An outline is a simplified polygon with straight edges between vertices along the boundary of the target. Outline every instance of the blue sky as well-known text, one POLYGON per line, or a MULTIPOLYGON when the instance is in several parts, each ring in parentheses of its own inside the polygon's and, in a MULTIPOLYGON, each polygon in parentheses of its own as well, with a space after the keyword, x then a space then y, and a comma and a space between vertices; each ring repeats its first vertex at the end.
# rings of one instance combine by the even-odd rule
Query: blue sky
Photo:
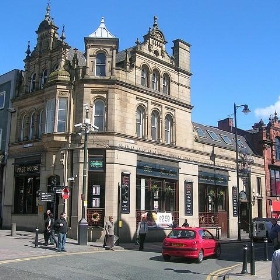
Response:
MULTIPOLYGON (((133 46, 138 37, 141 42, 143 37, 153 24, 154 15, 158 16, 158 25, 168 42, 167 51, 171 54, 172 41, 179 38, 191 44, 191 71, 193 75, 191 81, 191 102, 194 107, 192 114, 192 121, 211 126, 217 126, 217 121, 229 117, 233 117, 233 105, 248 104, 251 111, 249 115, 243 115, 240 108, 237 113, 238 127, 245 129, 250 129, 254 123, 262 120, 267 123, 270 115, 277 111, 280 115, 280 81, 279 77, 280 55, 280 0, 274 0, 152 0, 133 1, 125 0, 105 0, 101 1, 85 0, 74 1, 64 0, 51 0, 51 15, 61 34, 62 26, 65 25, 66 43, 84 52, 84 38, 93 32, 99 25, 101 17, 105 17, 105 23, 110 32, 120 39, 120 50, 133 46)), ((1 16, 0 75, 16 68, 23 69, 23 61, 27 47, 27 42, 31 41, 31 50, 36 45, 36 30, 44 17, 48 0, 10 0, 1 2, 1 16)))

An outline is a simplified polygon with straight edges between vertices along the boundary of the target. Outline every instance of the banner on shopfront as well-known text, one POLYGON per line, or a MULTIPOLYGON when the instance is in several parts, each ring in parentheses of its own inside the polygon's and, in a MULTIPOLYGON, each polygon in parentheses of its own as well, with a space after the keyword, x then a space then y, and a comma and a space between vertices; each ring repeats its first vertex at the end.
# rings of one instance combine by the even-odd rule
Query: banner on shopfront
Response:
POLYGON ((148 226, 150 228, 168 228, 172 227, 172 213, 150 211, 149 211, 142 215, 143 218, 144 216, 147 220, 148 226))

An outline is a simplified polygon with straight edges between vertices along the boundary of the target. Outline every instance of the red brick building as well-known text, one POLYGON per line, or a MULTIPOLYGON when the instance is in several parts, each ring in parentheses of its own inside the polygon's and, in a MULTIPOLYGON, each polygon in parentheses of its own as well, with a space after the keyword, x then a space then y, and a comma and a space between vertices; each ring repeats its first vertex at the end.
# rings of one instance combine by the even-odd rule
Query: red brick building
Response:
MULTIPOLYGON (((263 156, 264 160, 265 178, 265 187, 266 193, 261 193, 257 190, 253 190, 254 199, 257 200, 261 197, 266 199, 266 213, 266 217, 273 217, 280 218, 280 125, 276 111, 274 115, 275 116, 271 116, 267 125, 261 120, 259 123, 255 123, 251 130, 246 131, 238 129, 237 134, 244 136, 249 143, 256 154, 263 156)), ((233 120, 231 118, 227 118, 218 122, 218 128, 227 131, 234 132, 233 120)))

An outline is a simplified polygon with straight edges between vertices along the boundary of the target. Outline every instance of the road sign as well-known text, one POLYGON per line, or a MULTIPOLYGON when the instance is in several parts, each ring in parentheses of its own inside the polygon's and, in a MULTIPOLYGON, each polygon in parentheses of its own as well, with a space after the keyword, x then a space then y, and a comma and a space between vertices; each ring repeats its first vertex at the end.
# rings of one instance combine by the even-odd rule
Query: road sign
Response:
POLYGON ((53 186, 53 191, 58 194, 62 194, 62 193, 65 188, 65 186, 55 186, 54 188, 53 186))
POLYGON ((66 188, 65 187, 62 191, 62 198, 64 199, 68 199, 69 197, 69 190, 66 188))
POLYGON ((55 195, 54 193, 50 193, 40 192, 40 196, 39 197, 41 201, 52 202, 54 202, 55 195))

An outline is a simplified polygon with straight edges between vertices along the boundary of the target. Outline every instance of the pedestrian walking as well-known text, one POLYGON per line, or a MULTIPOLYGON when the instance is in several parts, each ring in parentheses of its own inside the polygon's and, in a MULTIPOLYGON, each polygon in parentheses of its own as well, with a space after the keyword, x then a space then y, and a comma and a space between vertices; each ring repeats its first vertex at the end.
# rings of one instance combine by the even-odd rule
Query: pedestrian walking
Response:
POLYGON ((280 270, 280 251, 279 249, 275 251, 274 252, 272 257, 271 270, 271 280, 280 280, 280 274, 279 276, 280 270))
POLYGON ((51 211, 49 210, 47 210, 45 215, 44 230, 44 245, 47 246, 49 242, 50 234, 49 223, 50 225, 50 217, 51 211))
POLYGON ((67 231, 68 227, 66 219, 65 220, 66 215, 63 211, 60 215, 60 219, 59 217, 55 222, 54 226, 58 234, 57 251, 59 252, 63 251, 66 252, 65 248, 66 238, 67 231))
POLYGON ((272 241, 272 242, 274 249, 275 250, 276 250, 280 249, 280 227, 277 222, 277 219, 274 219, 270 222, 272 222, 272 226, 270 230, 269 237, 272 241))
POLYGON ((113 217, 111 216, 109 216, 109 222, 108 220, 105 224, 105 235, 106 249, 115 250, 113 249, 114 245, 114 226, 113 217))
POLYGON ((148 226, 147 221, 145 217, 142 217, 142 218, 141 222, 139 222, 137 230, 137 237, 139 240, 139 251, 142 251, 144 248, 144 244, 147 232, 148 232, 148 226))
POLYGON ((53 215, 51 212, 49 215, 49 226, 48 224, 49 238, 50 244, 53 245, 54 245, 55 243, 56 247, 58 247, 58 245, 55 235, 55 230, 54 225, 55 221, 54 220, 53 215))

